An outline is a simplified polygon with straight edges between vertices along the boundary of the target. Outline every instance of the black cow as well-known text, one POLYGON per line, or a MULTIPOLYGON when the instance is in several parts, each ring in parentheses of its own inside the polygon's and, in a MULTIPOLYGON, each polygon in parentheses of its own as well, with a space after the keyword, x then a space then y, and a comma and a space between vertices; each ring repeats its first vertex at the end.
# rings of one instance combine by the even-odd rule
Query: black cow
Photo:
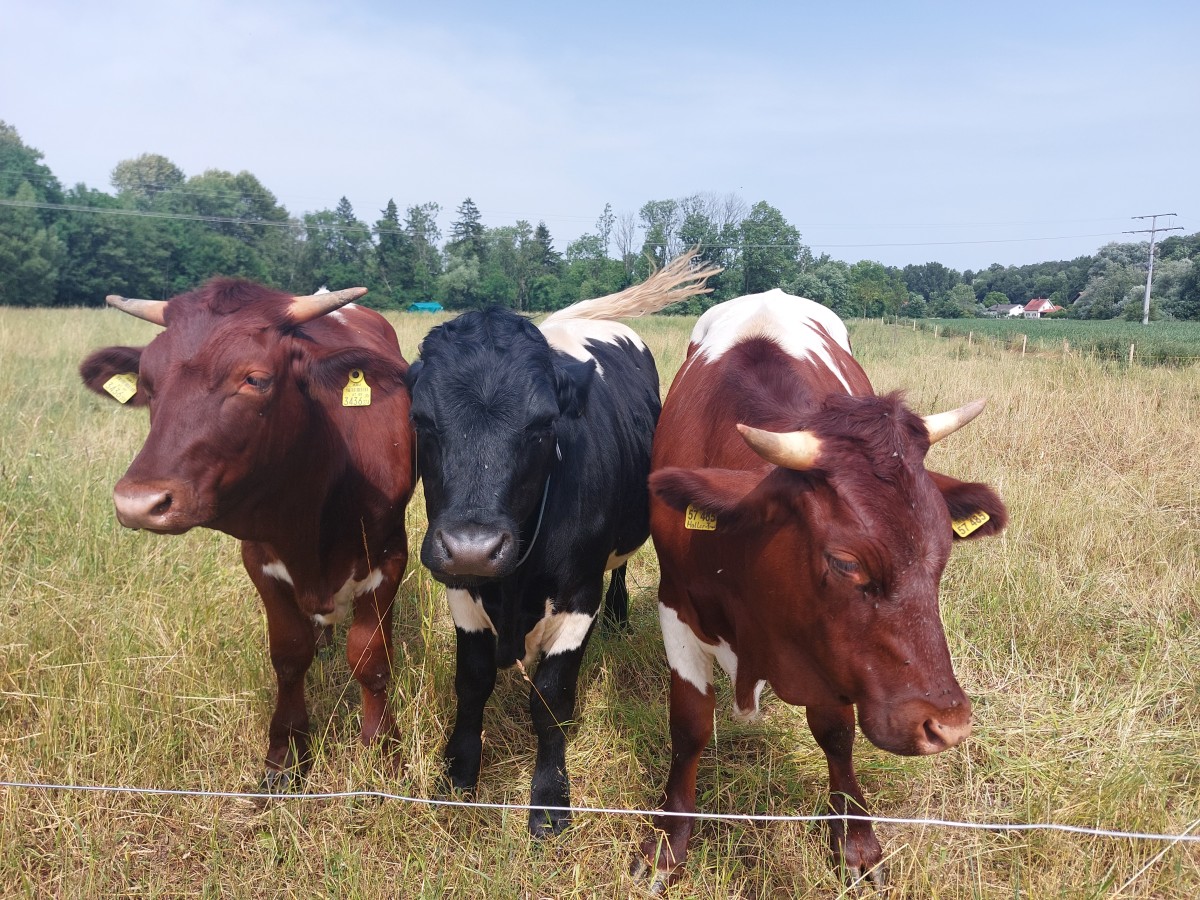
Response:
POLYGON ((662 288, 650 299, 647 290, 621 301, 622 295, 583 303, 555 314, 539 329, 523 317, 501 309, 470 312, 432 330, 420 346, 421 359, 411 367, 408 380, 429 524, 420 559, 446 587, 457 636, 457 716, 444 756, 451 787, 470 792, 477 783, 481 764, 483 708, 495 685, 497 667, 533 666, 530 710, 538 741, 528 829, 536 837, 559 832, 569 824, 569 814, 548 808, 569 805, 569 785, 565 762, 565 725, 574 718, 577 673, 600 606, 604 571, 621 566, 649 534, 647 481, 652 437, 660 408, 657 371, 651 354, 634 331, 609 319, 659 307, 680 297, 682 290, 662 288))

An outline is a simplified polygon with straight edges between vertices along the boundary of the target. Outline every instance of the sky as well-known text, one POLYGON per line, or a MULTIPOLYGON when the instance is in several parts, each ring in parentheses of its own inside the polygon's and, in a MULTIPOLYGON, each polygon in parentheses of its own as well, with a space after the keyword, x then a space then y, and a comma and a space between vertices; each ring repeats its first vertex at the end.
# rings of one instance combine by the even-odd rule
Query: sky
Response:
POLYGON ((1143 214, 1177 213, 1157 224, 1200 230, 1200 2, 961 3, 655 2, 357 2, 77 2, 0 0, 0 113, 66 187, 80 183, 109 192, 114 165, 146 153, 162 154, 190 176, 212 169, 252 172, 292 214, 334 208, 345 195, 359 219, 373 224, 390 198, 401 208, 438 202, 445 233, 465 197, 476 202, 486 226, 545 221, 559 249, 594 226, 607 202, 617 215, 636 213, 645 202, 701 193, 767 202, 797 228, 814 253, 899 266, 935 261, 960 270, 1075 258, 1112 241, 1145 240, 1143 214))

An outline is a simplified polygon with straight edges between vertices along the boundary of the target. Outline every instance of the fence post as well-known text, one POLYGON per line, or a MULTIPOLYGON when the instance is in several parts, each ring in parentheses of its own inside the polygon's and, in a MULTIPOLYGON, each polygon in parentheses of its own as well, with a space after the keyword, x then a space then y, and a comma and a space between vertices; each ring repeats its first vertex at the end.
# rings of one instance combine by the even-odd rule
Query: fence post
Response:
POLYGON ((973 331, 969 331, 968 345, 970 348, 973 344, 973 331))
POLYGON ((1129 353, 1129 357, 1128 364, 1131 368, 1134 362, 1135 344, 1131 342, 1129 353))
POLYGON ((1026 348, 1028 339, 1028 335, 1023 334, 1022 337, 1023 338, 1022 343, 1022 349, 1021 354, 1023 358, 1026 354, 1026 348))

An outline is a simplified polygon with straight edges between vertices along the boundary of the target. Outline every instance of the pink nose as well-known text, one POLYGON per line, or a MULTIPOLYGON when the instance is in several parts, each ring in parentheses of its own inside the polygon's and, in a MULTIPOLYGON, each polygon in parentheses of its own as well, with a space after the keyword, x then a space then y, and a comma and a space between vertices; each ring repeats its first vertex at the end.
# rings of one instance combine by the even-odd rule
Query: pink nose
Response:
POLYGON ((133 529, 144 529, 160 532, 177 533, 185 531, 195 523, 184 521, 179 501, 179 489, 165 484, 130 482, 123 478, 114 489, 114 501, 118 521, 125 527, 133 529))

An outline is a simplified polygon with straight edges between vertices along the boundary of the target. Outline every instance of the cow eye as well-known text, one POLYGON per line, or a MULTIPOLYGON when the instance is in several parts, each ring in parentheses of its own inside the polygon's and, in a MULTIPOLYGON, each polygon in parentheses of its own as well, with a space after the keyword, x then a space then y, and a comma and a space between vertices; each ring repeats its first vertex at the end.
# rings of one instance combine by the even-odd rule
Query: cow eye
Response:
POLYGON ((245 376, 244 382, 249 386, 259 391, 264 391, 272 384, 272 376, 260 374, 252 373, 245 376))
POLYGON ((831 570, 843 576, 855 581, 863 580, 861 565, 853 559, 841 554, 827 553, 826 558, 831 570))

